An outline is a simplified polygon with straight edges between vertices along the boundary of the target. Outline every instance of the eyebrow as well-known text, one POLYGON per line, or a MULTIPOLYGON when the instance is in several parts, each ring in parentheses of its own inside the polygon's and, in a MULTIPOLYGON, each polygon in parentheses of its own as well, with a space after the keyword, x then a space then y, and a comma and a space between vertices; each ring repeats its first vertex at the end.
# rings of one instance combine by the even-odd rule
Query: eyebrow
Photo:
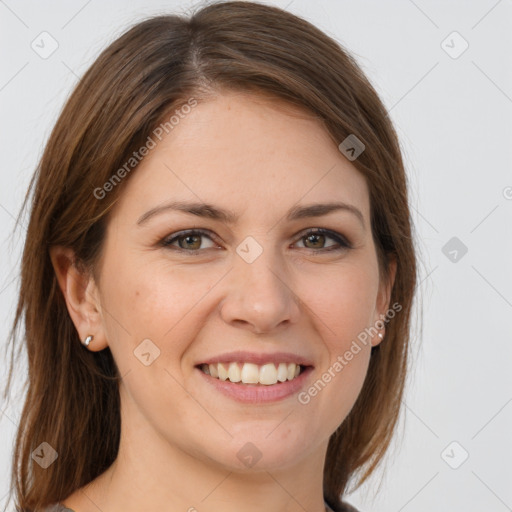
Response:
MULTIPOLYGON (((217 220, 227 224, 232 225, 236 223, 238 219, 238 215, 229 210, 219 208, 207 203, 179 201, 172 201, 153 208, 142 215, 137 222, 139 226, 145 223, 151 218, 161 213, 168 211, 180 211, 201 217, 217 220)), ((320 217, 336 211, 348 211, 355 215, 360 221, 364 229, 366 229, 363 215, 357 207, 343 202, 331 202, 301 206, 296 206, 291 208, 286 215, 286 220, 291 221, 306 218, 320 217)))

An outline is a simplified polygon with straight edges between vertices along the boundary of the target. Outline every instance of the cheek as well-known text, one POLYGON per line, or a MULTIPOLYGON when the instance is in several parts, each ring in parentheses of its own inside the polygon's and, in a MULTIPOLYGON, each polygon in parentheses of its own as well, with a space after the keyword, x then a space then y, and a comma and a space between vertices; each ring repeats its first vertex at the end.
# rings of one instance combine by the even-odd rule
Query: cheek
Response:
POLYGON ((371 353, 371 339, 364 331, 370 326, 376 298, 373 293, 374 285, 369 273, 355 271, 348 273, 340 273, 336 280, 332 279, 323 287, 324 291, 315 295, 309 305, 316 315, 315 325, 320 334, 326 356, 322 361, 315 379, 299 398, 300 402, 310 409, 311 413, 323 418, 324 428, 329 432, 333 432, 349 414, 359 395, 366 377, 371 353))
POLYGON ((349 348, 353 339, 357 341, 357 336, 371 325, 376 303, 377 281, 378 277, 371 264, 366 262, 352 264, 337 268, 328 274, 319 275, 305 283, 304 289, 308 290, 306 303, 318 320, 318 327, 322 333, 322 337, 333 358, 349 348), (316 290, 314 294, 310 292, 316 290))
MULTIPOLYGON (((175 269, 157 264, 153 266, 148 265, 132 273, 119 269, 115 278, 103 282, 110 293, 106 297, 106 307, 112 314, 105 314, 108 331, 109 344, 123 381, 121 388, 122 402, 132 424, 140 420, 142 430, 148 417, 153 425, 165 438, 172 431, 176 443, 187 447, 190 452, 198 448, 190 439, 190 425, 201 425, 205 423, 205 412, 200 403, 185 390, 182 383, 186 378, 189 368, 184 372, 183 360, 190 343, 196 338, 209 311, 205 309, 209 291, 220 277, 183 268, 175 269), (147 367, 137 356, 148 352, 151 362, 147 367), (150 344, 142 345, 143 341, 150 339, 156 349, 150 344)), ((219 429, 219 436, 226 435, 213 420, 209 428, 219 429)))
POLYGON ((129 368, 136 369, 137 365, 133 366, 134 352, 144 340, 150 340, 160 352, 154 362, 163 367, 177 367, 184 352, 201 327, 198 315, 205 315, 203 300, 219 278, 210 272, 200 272, 189 267, 166 264, 134 265, 132 269, 127 260, 116 267, 116 272, 107 273, 103 284, 105 292, 102 299, 105 309, 104 318, 109 344, 119 366, 123 366, 126 372, 129 368))
POLYGON ((375 306, 378 276, 370 261, 356 262, 354 261, 336 269, 328 275, 316 276, 316 288, 310 280, 306 289, 317 290, 315 294, 309 294, 308 306, 314 313, 315 323, 326 351, 326 357, 322 360, 317 379, 302 397, 302 403, 311 402, 309 405, 317 410, 329 411, 328 425, 334 430, 349 413, 360 392, 367 374, 371 351, 371 338, 364 332, 371 324, 375 306))

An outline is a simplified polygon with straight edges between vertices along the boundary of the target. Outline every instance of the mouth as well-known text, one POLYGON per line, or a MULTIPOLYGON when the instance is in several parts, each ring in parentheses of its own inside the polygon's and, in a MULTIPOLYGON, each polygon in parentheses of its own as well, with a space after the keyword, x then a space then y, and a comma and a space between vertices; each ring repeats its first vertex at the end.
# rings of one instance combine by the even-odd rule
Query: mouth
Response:
POLYGON ((204 363, 195 366, 205 374, 215 379, 222 381, 227 381, 241 385, 253 385, 269 386, 281 384, 296 379, 310 367, 302 364, 292 362, 266 363, 261 365, 249 362, 231 361, 233 362, 213 363, 208 364, 204 363))
POLYGON ((203 389, 207 392, 219 393, 237 402, 247 404, 268 404, 291 398, 307 385, 314 370, 313 358, 290 352, 281 352, 267 353, 240 350, 216 355, 198 362, 195 366, 197 374, 207 387, 203 389))

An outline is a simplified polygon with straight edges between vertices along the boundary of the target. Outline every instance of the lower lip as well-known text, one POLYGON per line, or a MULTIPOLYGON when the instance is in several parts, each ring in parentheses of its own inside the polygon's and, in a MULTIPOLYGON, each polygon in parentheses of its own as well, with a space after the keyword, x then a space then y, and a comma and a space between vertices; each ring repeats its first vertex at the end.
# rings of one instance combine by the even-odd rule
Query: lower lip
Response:
POLYGON ((292 380, 278 383, 271 385, 233 383, 228 380, 224 381, 206 374, 201 369, 197 368, 196 369, 206 381, 210 385, 223 394, 239 402, 246 403, 264 403, 278 401, 289 397, 295 394, 303 387, 308 376, 313 369, 310 365, 297 377, 292 380))

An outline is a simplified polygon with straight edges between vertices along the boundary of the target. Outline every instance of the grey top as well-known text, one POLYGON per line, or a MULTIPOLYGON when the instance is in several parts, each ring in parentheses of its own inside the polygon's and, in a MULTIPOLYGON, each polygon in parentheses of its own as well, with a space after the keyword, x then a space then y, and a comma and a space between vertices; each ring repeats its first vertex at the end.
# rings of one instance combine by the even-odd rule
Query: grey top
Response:
MULTIPOLYGON (((59 503, 52 505, 41 511, 42 512, 74 512, 73 510, 64 506, 59 503)), ((344 512, 360 512, 356 508, 351 505, 347 503, 343 503, 344 507, 344 512)), ((333 512, 333 511, 326 502, 325 504, 327 512, 333 512)))

